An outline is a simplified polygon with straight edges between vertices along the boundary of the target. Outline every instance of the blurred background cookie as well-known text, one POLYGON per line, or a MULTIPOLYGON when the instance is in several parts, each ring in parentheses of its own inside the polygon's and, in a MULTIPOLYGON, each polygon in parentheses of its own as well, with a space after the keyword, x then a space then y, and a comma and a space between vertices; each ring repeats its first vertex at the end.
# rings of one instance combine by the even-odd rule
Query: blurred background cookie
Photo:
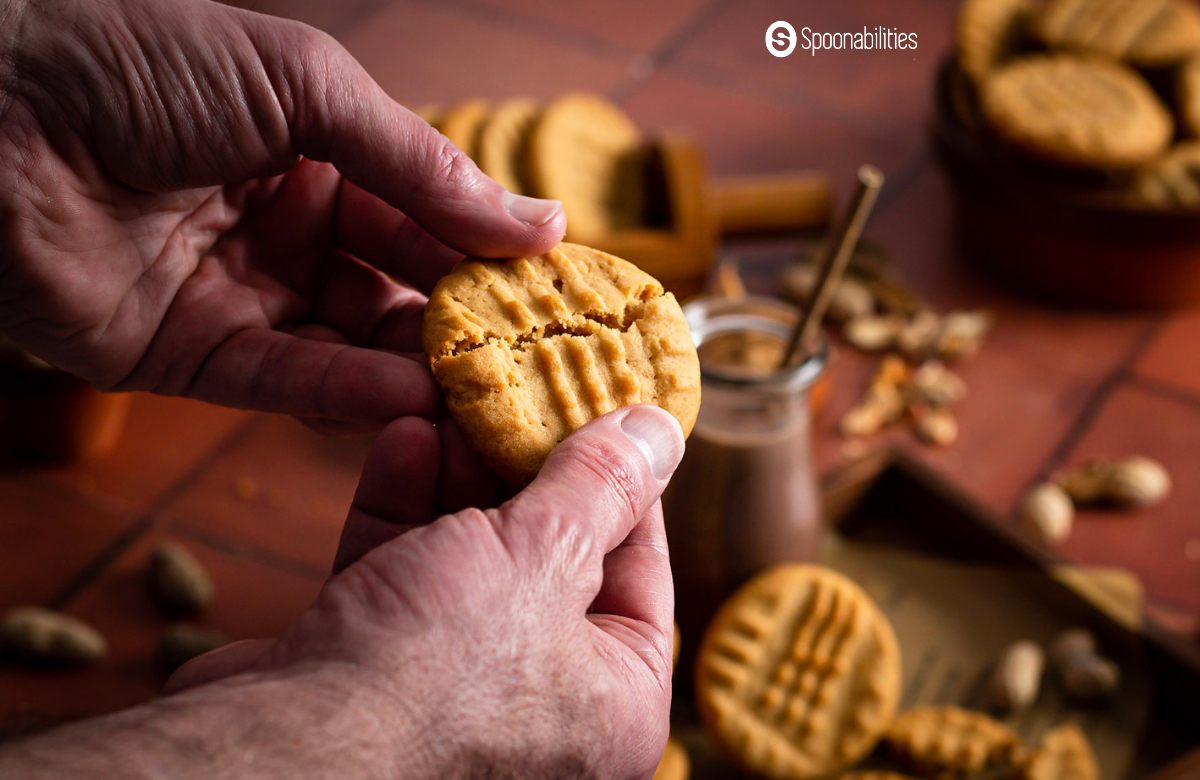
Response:
POLYGON ((854 582, 829 569, 812 565, 784 565, 762 572, 742 587, 723 605, 708 628, 697 658, 695 698, 708 730, 737 761, 756 773, 782 780, 799 780, 851 766, 872 749, 895 712, 900 690, 900 655, 892 627, 867 595, 854 582))
POLYGON ((532 99, 520 98, 501 102, 490 113, 482 125, 479 134, 476 159, 481 169, 489 176, 510 191, 519 194, 529 194, 532 190, 524 174, 524 167, 530 134, 539 112, 537 103, 532 99))
POLYGON ((1005 140, 1030 155, 1049 162, 1067 166, 1106 169, 1132 167, 1151 160, 1166 148, 1173 134, 1172 118, 1145 80, 1134 71, 1116 62, 1058 54, 1024 58, 990 75, 984 83, 981 99, 983 113, 993 130, 1005 140))
POLYGON ((1178 145, 1162 157, 1147 164, 1137 171, 1132 188, 1134 202, 1143 206, 1171 208, 1200 206, 1200 141, 1192 141, 1178 145))
POLYGON ((1033 19, 1032 30, 1050 48, 1100 54, 1123 60, 1134 65, 1152 67, 1173 64, 1200 51, 1200 10, 1185 0, 1048 0, 1033 19))
POLYGON ((474 158, 477 152, 476 146, 480 131, 488 115, 488 102, 480 100, 469 100, 450 107, 439 118, 438 129, 461 150, 474 158))
POLYGON ((1023 764, 1024 756, 1020 740, 1011 729, 982 713, 948 706, 914 708, 898 715, 888 729, 884 738, 890 751, 906 768, 922 777, 947 778, 992 777, 1014 777, 1023 764))
POLYGON ((1025 28, 1032 9, 1031 0, 964 0, 957 18, 956 34, 958 62, 963 72, 976 83, 980 83, 994 68, 1018 49, 1025 36, 1025 28))
POLYGON ((572 241, 592 242, 613 232, 643 224, 645 211, 644 160, 641 133, 625 113, 600 96, 589 93, 575 93, 560 97, 547 105, 532 132, 527 162, 529 180, 536 196, 560 198, 564 203, 568 219, 567 238, 572 241))

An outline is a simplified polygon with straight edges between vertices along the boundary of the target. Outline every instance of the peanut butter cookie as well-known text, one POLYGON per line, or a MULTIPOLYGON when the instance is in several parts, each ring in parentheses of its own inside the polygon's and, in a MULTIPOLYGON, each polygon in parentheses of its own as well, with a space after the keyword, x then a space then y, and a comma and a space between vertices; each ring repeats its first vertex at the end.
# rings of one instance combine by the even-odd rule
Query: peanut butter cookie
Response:
POLYGON ((1134 176, 1132 187, 1132 200, 1139 205, 1160 208, 1188 208, 1200 205, 1200 141, 1192 141, 1177 145, 1162 157, 1140 168, 1134 176))
POLYGON ((1077 725, 1068 723, 1056 728, 1045 735, 1031 757, 1022 774, 1023 780, 1099 780, 1100 775, 1098 763, 1087 737, 1077 725))
POLYGON ((1023 762, 1023 749, 1019 738, 1007 727, 982 713, 947 706, 914 708, 897 716, 887 731, 885 740, 891 750, 906 767, 921 777, 941 778, 1008 777, 1014 776, 1023 762))
POLYGON ((1153 159, 1166 148, 1174 132, 1171 117, 1144 79, 1126 66, 1097 58, 1081 58, 1069 55, 1040 55, 1019 60, 991 74, 984 82, 981 103, 984 116, 997 135, 1029 154, 1058 165, 1096 169, 1119 169, 1133 167, 1153 159))
POLYGON ((838 572, 814 565, 786 565, 773 568, 750 580, 723 605, 707 631, 698 655, 696 693, 699 710, 709 731, 726 750, 750 771, 781 780, 800 780, 851 766, 871 750, 895 713, 900 687, 900 657, 896 638, 888 621, 860 588, 838 572))
POLYGON ((486 174, 512 192, 520 194, 528 193, 531 189, 524 180, 523 172, 530 133, 538 115, 538 105, 533 99, 515 99, 500 103, 483 124, 479 134, 477 163, 486 174))
POLYGON ((1031 23, 1033 31, 1045 44, 1055 49, 1101 54, 1123 60, 1136 66, 1155 67, 1169 65, 1200 52, 1200 13, 1193 3, 1182 0, 1049 0, 1037 13, 1031 23))
POLYGON ((1200 137, 1200 57, 1193 57, 1180 69, 1176 89, 1176 94, 1183 131, 1188 135, 1195 137, 1200 137))
POLYGON ((481 100, 469 100, 447 109, 440 119, 438 129, 462 151, 474 159, 478 152, 479 133, 488 115, 488 103, 481 100))
POLYGON ((690 773, 690 761, 686 752, 679 743, 670 738, 667 743, 666 748, 653 776, 652 780, 687 780, 690 773))
POLYGON ((958 61, 962 71, 977 85, 1002 61, 1012 54, 1019 46, 1032 8, 1030 0, 965 0, 960 8, 957 20, 956 34, 958 61))
POLYGON ((695 422, 700 400, 699 362, 688 326, 673 295, 631 263, 587 247, 565 243, 543 255, 495 262, 467 261, 439 281, 426 306, 422 340, 435 377, 446 394, 448 407, 469 442, 495 471, 516 485, 531 480, 555 445, 586 422, 622 406, 653 402, 674 415, 687 435, 695 422))
POLYGON ((567 236, 570 240, 592 242, 613 231, 636 226, 644 223, 645 201, 645 175, 641 136, 633 122, 617 107, 598 95, 579 93, 562 96, 548 105, 535 125, 529 142, 528 175, 536 197, 562 199, 568 220, 567 236))

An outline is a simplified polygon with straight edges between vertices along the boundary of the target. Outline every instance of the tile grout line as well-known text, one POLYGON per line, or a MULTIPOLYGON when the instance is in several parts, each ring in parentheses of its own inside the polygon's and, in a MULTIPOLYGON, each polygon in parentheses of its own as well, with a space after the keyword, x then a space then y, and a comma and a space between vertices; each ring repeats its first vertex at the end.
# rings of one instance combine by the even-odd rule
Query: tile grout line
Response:
POLYGON ((1131 369, 1136 360, 1142 355, 1161 330, 1166 318, 1161 314, 1148 326, 1118 363, 1090 392, 1079 413, 1037 473, 1039 480, 1045 479, 1065 462, 1071 451, 1094 422, 1102 407, 1119 387, 1133 376, 1131 369))
POLYGON ((329 570, 319 567, 256 545, 235 540, 189 523, 182 523, 175 527, 176 533, 206 547, 224 554, 250 560, 289 573, 311 579, 315 578, 323 582, 331 576, 332 557, 329 570))
POLYGON ((159 513, 197 479, 206 470, 230 449, 245 438, 257 421, 257 417, 252 417, 239 425, 169 487, 165 490, 120 534, 89 562, 76 572, 46 603, 52 608, 61 608, 76 597, 90 584, 115 560, 156 524, 159 513))
POLYGON ((609 96, 616 103, 624 105, 639 86, 653 74, 668 65, 688 41, 708 22, 729 4, 730 0, 710 0, 710 2, 694 12, 680 23, 670 35, 650 52, 643 55, 648 65, 643 72, 627 75, 612 91, 609 96))
MULTIPOLYGON (((472 12, 479 19, 485 22, 499 22, 511 31, 544 39, 548 37, 552 41, 574 47, 588 54, 608 59, 619 59, 626 62, 640 54, 638 50, 625 48, 598 37, 591 36, 577 29, 551 22, 538 21, 478 0, 415 0, 425 6, 444 11, 453 6, 472 12)), ((385 2, 380 8, 387 7, 385 2)))
POLYGON ((1134 371, 1124 378, 1127 385, 1152 395, 1200 410, 1200 393, 1166 381, 1147 377, 1134 371))

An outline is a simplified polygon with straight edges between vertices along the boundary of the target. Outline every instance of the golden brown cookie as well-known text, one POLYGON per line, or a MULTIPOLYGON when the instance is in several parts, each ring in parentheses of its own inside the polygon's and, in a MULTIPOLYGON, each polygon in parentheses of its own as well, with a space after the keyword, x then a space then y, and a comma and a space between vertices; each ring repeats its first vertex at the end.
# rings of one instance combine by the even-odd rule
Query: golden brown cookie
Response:
POLYGON ((1188 0, 1048 0, 1035 15, 1031 22, 1032 30, 1045 44, 1054 49, 1101 54, 1123 60, 1137 66, 1154 67, 1172 64, 1200 52, 1200 11, 1188 0))
POLYGON ((537 197, 562 199, 568 220, 567 236, 570 240, 591 242, 613 231, 643 224, 645 209, 645 174, 640 132, 626 114, 601 96, 576 92, 559 98, 547 106, 533 128, 529 144, 528 169, 529 181, 537 197))
POLYGON ((1176 89, 1179 114, 1183 131, 1188 135, 1195 137, 1200 137, 1200 57, 1195 57, 1190 60, 1180 69, 1176 89))
POLYGON ((991 772, 998 776, 1013 776, 1023 763, 1023 749, 1019 738, 1007 727, 982 713, 946 706, 916 708, 902 713, 895 718, 884 738, 890 749, 907 768, 921 777, 940 778, 971 778, 991 772))
POLYGON ((664 753, 653 775, 653 780, 687 780, 690 773, 690 761, 686 752, 679 743, 672 739, 668 740, 664 753))
POLYGON ((699 364, 691 335, 677 300, 654 279, 626 261, 591 248, 564 243, 544 255, 500 261, 466 261, 440 280, 426 305, 422 339, 435 377, 446 394, 447 404, 465 437, 493 469, 515 484, 531 479, 556 443, 590 420, 627 404, 655 403, 674 415, 687 435, 695 422, 700 400, 699 364))
POLYGON ((1162 157, 1138 169, 1132 182, 1132 200, 1139 205, 1160 208, 1188 208, 1200 205, 1200 141, 1191 141, 1176 146, 1162 157))
POLYGON ((475 159, 478 152, 479 133, 488 115, 488 103, 481 100, 470 100, 458 104, 446 110, 439 124, 439 130, 463 152, 475 159))
POLYGON ((1066 723, 1045 734, 1038 747, 1032 755, 1022 774, 1022 780, 1100 780, 1099 766, 1089 741, 1081 729, 1073 723, 1066 723))
POLYGON ((1030 0, 966 0, 960 7, 957 20, 956 35, 958 62, 962 71, 977 85, 1000 63, 1014 52, 1019 46, 1032 8, 1030 0))
POLYGON ((698 655, 696 691, 698 707, 708 730, 727 751, 751 771, 780 780, 798 780, 848 767, 870 752, 894 714, 900 690, 900 658, 896 638, 888 621, 860 588, 841 574, 815 565, 784 565, 767 570, 744 585, 723 605, 708 628, 698 655))
POLYGON ((502 103, 493 110, 484 123, 479 133, 477 162, 483 171, 511 192, 522 194, 529 192, 530 188, 524 180, 523 170, 531 130, 538 116, 538 105, 533 99, 514 99, 502 103))
POLYGON ((1059 165, 1097 169, 1127 169, 1151 160, 1165 149, 1174 133, 1171 117, 1144 79, 1126 66, 1097 58, 1081 58, 1068 55, 1041 55, 1022 59, 991 74, 984 82, 981 98, 983 114, 997 135, 1029 154, 1059 165))

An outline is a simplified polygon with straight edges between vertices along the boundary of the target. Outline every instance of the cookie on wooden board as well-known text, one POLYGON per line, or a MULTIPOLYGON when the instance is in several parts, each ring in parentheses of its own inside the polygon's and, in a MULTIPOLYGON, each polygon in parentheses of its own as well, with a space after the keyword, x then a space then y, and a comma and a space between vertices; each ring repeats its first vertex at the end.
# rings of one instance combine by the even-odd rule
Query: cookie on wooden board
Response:
POLYGON ((900 654, 891 625, 865 593, 845 576, 821 566, 796 564, 774 567, 751 579, 724 604, 708 628, 697 658, 696 697, 707 731, 740 763, 755 773, 782 780, 800 780, 849 767, 866 755, 874 746, 895 713, 900 690, 900 654))
POLYGON ((530 136, 527 171, 534 196, 562 200, 568 221, 567 238, 572 241, 592 241, 614 231, 641 225, 645 219, 645 166, 640 131, 623 111, 599 95, 574 93, 557 98, 545 107, 530 136))
POLYGON ((520 194, 528 193, 530 188, 524 177, 524 168, 530 134, 538 115, 538 106, 535 100, 525 98, 505 101, 496 106, 484 122, 479 132, 476 161, 486 174, 512 192, 520 194))
POLYGON ((1013 776, 1024 763, 1024 751, 1020 739, 1011 729, 983 713, 950 706, 934 707, 918 707, 900 713, 889 727, 884 738, 890 750, 906 768, 921 777, 965 777, 986 776, 990 772, 1000 776, 1013 776))
POLYGON ((489 113, 488 102, 481 100, 468 100, 451 107, 441 116, 438 129, 462 151, 474 159, 478 152, 479 133, 489 113))
POLYGON ((662 757, 651 780, 687 780, 690 773, 690 761, 686 752, 680 744, 673 739, 669 739, 662 757))
POLYGON ((1047 733, 1031 756, 1021 775, 1022 780, 1099 780, 1100 775, 1098 763, 1089 741, 1081 729, 1072 722, 1060 726, 1047 733))

